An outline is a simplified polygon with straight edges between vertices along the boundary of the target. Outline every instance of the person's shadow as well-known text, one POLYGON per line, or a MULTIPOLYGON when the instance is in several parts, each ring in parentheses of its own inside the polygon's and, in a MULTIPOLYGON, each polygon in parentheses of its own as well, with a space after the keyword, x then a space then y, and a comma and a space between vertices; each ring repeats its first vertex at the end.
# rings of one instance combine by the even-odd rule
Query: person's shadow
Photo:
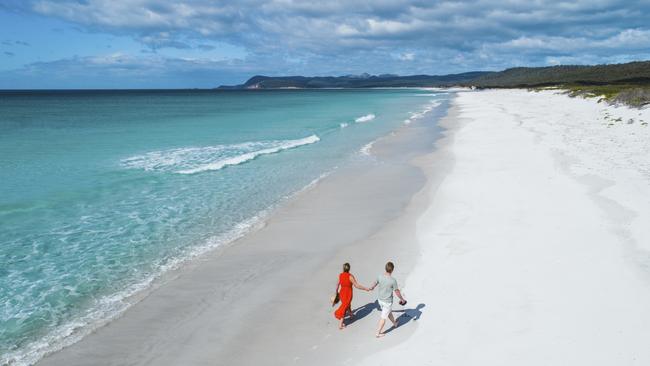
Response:
POLYGON ((378 308, 378 305, 376 301, 374 301, 361 306, 357 308, 352 311, 353 315, 353 317, 347 319, 346 324, 348 325, 353 323, 364 318, 370 314, 372 313, 372 311, 378 308))
POLYGON ((427 305, 420 303, 414 308, 399 310, 393 310, 393 313, 403 313, 396 319, 398 324, 399 325, 395 326, 394 325, 385 331, 384 330, 384 335, 398 328, 403 326, 411 321, 416 321, 420 318, 422 314, 422 309, 427 305))

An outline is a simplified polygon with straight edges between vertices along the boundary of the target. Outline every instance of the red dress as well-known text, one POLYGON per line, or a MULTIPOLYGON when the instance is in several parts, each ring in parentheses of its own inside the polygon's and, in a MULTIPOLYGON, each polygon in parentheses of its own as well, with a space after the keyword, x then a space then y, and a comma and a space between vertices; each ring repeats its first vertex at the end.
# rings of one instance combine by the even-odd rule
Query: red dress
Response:
POLYGON ((338 309, 333 313, 337 319, 341 319, 345 316, 347 312, 351 312, 351 303, 353 295, 352 284, 350 280, 350 273, 344 272, 339 275, 339 283, 340 287, 339 291, 340 305, 338 309))

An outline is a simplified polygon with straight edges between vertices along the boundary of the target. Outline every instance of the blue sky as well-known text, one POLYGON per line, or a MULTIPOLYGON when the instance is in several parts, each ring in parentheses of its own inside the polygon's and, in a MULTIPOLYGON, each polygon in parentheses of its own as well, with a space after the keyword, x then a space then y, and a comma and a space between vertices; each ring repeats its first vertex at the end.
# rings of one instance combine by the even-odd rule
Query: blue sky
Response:
POLYGON ((336 75, 368 73, 441 74, 480 70, 498 70, 515 66, 538 66, 564 64, 614 63, 650 59, 650 1, 581 0, 565 1, 505 0, 447 1, 399 0, 262 1, 252 0, 228 1, 194 0, 189 1, 109 0, 0 0, 0 88, 203 88, 244 82, 251 75, 336 75))

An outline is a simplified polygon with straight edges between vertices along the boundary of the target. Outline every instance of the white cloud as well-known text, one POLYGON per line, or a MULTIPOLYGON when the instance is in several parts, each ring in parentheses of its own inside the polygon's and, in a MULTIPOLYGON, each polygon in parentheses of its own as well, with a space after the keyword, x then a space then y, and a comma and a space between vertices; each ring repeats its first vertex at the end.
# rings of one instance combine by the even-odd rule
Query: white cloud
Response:
POLYGON ((388 20, 366 19, 367 25, 366 32, 359 32, 363 35, 367 36, 390 35, 396 35, 416 31, 417 29, 422 27, 422 25, 419 21, 415 20, 407 22, 388 20))
POLYGON ((650 47, 650 30, 636 29, 625 29, 617 34, 602 41, 596 42, 596 46, 611 48, 628 49, 644 49, 647 51, 650 47))

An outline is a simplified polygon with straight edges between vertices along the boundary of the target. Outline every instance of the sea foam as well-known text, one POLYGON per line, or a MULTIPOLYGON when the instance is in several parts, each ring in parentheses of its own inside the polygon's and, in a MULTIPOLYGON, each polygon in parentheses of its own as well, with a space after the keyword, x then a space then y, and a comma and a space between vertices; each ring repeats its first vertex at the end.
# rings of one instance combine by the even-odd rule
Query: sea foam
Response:
POLYGON ((376 141, 377 140, 375 140, 363 146, 359 151, 362 155, 369 156, 371 155, 371 150, 376 141))
POLYGON ((371 121, 375 119, 377 117, 373 114, 369 114, 362 116, 355 119, 355 122, 358 123, 363 123, 371 121))
POLYGON ((238 144, 183 148, 151 152, 123 159, 121 163, 124 167, 134 169, 142 169, 148 171, 166 171, 181 174, 194 174, 202 172, 219 170, 229 166, 238 165, 254 159, 262 155, 272 154, 321 141, 317 135, 312 135, 301 139, 252 142, 238 144))
POLYGON ((424 107, 421 111, 415 112, 410 112, 410 116, 408 119, 404 120, 404 124, 409 124, 416 120, 420 119, 430 112, 434 109, 441 105, 441 102, 438 100, 432 100, 429 104, 424 107))

